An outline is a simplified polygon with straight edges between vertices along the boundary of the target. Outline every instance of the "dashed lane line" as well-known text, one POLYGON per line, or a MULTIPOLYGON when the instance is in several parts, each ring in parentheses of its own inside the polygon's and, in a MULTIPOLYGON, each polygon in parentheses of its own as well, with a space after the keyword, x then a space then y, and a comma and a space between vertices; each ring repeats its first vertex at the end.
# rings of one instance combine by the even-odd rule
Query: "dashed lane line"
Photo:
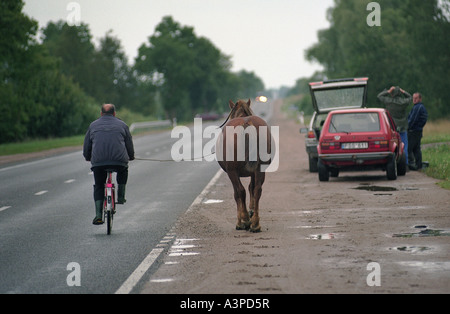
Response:
POLYGON ((9 208, 11 208, 11 206, 2 206, 4 207, 0 207, 0 212, 1 212, 9 208))

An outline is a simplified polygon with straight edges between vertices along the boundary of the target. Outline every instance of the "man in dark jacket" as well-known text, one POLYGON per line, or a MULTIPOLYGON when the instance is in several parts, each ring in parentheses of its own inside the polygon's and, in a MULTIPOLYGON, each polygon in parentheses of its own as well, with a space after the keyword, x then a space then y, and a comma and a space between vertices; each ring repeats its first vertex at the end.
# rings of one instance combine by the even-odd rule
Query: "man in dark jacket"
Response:
POLYGON ((410 104, 412 98, 410 94, 397 86, 393 86, 388 90, 386 89, 377 96, 380 101, 385 104, 386 108, 390 113, 397 127, 397 131, 398 131, 404 144, 404 150, 407 162, 408 162, 408 139, 407 130, 408 126, 407 115, 407 108, 410 104))
POLYGON ((409 168, 412 170, 418 170, 422 168, 421 140, 423 133, 423 128, 427 122, 428 116, 427 110, 422 102, 422 97, 420 93, 414 93, 413 97, 413 101, 414 105, 408 117, 408 134, 409 148, 408 146, 409 154, 408 152, 409 160, 409 168))
POLYGON ((83 155, 86 160, 91 162, 95 185, 94 186, 94 197, 96 213, 93 224, 98 225, 103 224, 103 212, 104 186, 107 174, 105 169, 115 169, 117 173, 118 193, 118 203, 122 204, 126 202, 125 197, 125 189, 128 178, 128 162, 134 159, 134 148, 131 134, 127 125, 121 120, 115 117, 115 106, 111 104, 103 104, 101 111, 101 117, 90 124, 84 140, 83 155))

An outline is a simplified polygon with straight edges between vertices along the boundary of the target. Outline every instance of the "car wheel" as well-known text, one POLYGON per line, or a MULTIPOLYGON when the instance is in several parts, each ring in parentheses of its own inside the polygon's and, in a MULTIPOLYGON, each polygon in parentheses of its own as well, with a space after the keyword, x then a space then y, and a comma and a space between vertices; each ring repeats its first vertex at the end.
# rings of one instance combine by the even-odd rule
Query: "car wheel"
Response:
POLYGON ((403 154, 398 164, 397 165, 397 174, 401 176, 405 175, 406 174, 407 168, 406 158, 405 154, 403 154))
POLYGON ((397 168, 396 155, 395 155, 388 161, 387 165, 386 170, 388 180, 396 180, 397 178, 397 168))
POLYGON ((318 171, 318 167, 317 166, 318 162, 318 158, 316 158, 309 156, 309 170, 311 173, 316 172, 318 171))
POLYGON ((338 177, 339 175, 339 169, 335 168, 331 168, 330 171, 330 176, 333 177, 338 177))
POLYGON ((319 181, 329 181, 329 170, 327 166, 323 164, 321 160, 319 158, 318 163, 318 171, 319 181))

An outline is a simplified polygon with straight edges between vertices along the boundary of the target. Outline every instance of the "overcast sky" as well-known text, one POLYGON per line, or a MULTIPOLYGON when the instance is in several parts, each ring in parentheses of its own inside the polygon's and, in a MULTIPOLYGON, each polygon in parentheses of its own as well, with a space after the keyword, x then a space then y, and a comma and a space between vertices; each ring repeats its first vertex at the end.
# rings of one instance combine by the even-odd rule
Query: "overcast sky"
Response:
POLYGON ((114 35, 119 38, 126 53, 133 65, 140 45, 146 43, 164 16, 170 15, 183 26, 192 26, 197 37, 206 37, 223 53, 232 57, 233 71, 245 70, 253 72, 262 79, 267 88, 278 88, 282 86, 293 86, 298 78, 311 76, 315 71, 321 69, 320 65, 307 62, 304 57, 304 50, 317 42, 317 31, 330 27, 326 17, 326 10, 334 5, 332 0, 164 0, 25 0, 24 12, 39 22, 40 27, 46 26, 49 21, 68 20, 73 21, 79 16, 81 22, 88 24, 95 43, 111 29, 114 35), (69 6, 73 2, 76 6, 69 6))

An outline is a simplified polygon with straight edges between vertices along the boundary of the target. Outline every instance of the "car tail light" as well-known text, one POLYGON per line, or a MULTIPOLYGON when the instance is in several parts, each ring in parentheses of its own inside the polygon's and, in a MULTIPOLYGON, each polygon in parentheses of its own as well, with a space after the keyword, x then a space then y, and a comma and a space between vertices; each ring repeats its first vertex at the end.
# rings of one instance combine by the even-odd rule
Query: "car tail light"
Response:
POLYGON ((315 138, 316 136, 314 131, 309 131, 307 134, 307 138, 315 138))
POLYGON ((369 148, 382 149, 387 149, 389 146, 389 142, 387 141, 373 141, 369 143, 369 148))
POLYGON ((340 143, 338 142, 323 142, 325 143, 321 143, 321 146, 322 150, 336 150, 340 149, 340 143))

